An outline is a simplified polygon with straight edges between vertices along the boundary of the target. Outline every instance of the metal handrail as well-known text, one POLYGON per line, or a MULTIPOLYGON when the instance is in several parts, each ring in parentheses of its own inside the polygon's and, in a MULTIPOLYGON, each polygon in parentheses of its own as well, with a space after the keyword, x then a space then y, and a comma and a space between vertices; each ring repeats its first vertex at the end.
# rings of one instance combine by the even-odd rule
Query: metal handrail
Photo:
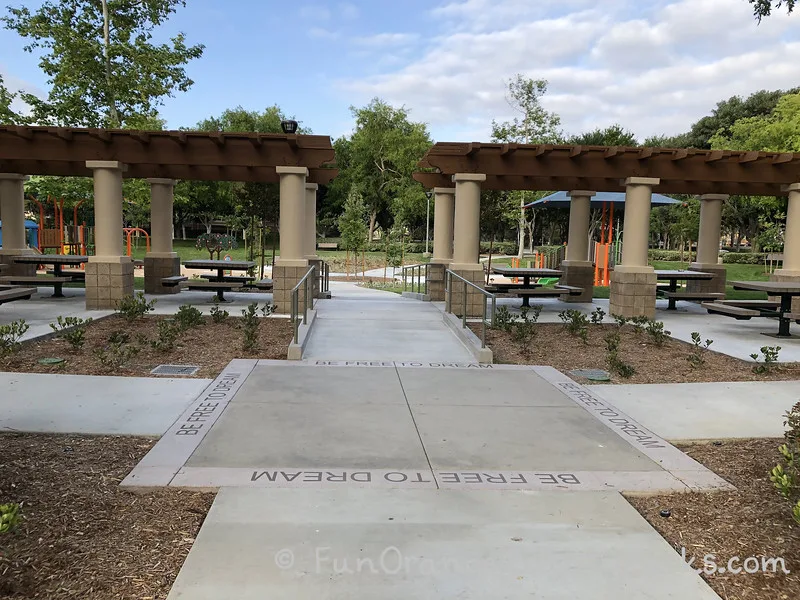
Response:
POLYGON ((468 286, 473 288, 482 294, 483 298, 482 327, 481 338, 482 348, 486 348, 486 330, 488 311, 487 301, 491 301, 491 316, 489 319, 489 326, 493 327, 495 323, 496 303, 496 298, 495 294, 489 292, 472 282, 452 271, 448 268, 445 273, 445 296, 446 300, 445 307, 445 311, 452 314, 452 300, 453 278, 459 279, 463 284, 462 328, 467 329, 467 292, 468 286))
POLYGON ((419 293, 424 295, 428 295, 429 291, 428 285, 430 268, 430 263, 424 263, 421 264, 405 266, 402 268, 403 288, 403 292, 407 291, 407 271, 411 270, 411 292, 419 293), (422 271, 424 268, 424 285, 422 271))
POLYGON ((299 298, 299 291, 301 287, 304 289, 303 312, 302 324, 307 324, 308 312, 309 308, 313 310, 313 285, 309 288, 311 277, 316 271, 316 265, 311 265, 306 273, 298 282, 291 292, 291 319, 293 324, 294 334, 294 343, 298 344, 300 321, 299 316, 300 312, 299 307, 300 303, 299 298))

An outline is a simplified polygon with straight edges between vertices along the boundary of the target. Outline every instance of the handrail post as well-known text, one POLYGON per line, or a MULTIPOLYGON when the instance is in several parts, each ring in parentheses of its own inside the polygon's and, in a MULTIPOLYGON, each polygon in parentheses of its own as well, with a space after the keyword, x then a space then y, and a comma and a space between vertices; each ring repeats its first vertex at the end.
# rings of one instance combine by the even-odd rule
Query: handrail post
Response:
POLYGON ((491 327, 495 327, 496 323, 496 296, 492 294, 491 303, 492 310, 491 315, 491 327))
POLYGON ((463 303, 462 324, 462 328, 466 329, 467 325, 466 326, 467 318, 467 283, 464 279, 463 303))
POLYGON ((304 291, 303 310, 303 324, 307 324, 307 319, 308 297, 308 280, 307 276, 304 280, 303 293, 304 291))
POLYGON ((445 312, 452 313, 452 303, 451 284, 452 280, 450 271, 446 269, 445 276, 445 283, 446 303, 445 312))
POLYGON ((482 344, 482 348, 486 348, 486 332, 487 310, 487 300, 486 296, 483 296, 483 304, 482 327, 482 333, 481 338, 482 344))
POLYGON ((403 267, 401 271, 403 280, 403 289, 404 293, 407 289, 406 272, 406 267, 403 267))

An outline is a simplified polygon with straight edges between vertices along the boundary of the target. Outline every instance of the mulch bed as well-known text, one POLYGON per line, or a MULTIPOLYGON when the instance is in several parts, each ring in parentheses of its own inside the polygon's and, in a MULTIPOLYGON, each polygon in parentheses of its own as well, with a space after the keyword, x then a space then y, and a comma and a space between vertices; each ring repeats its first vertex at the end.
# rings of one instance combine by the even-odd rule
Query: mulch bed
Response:
POLYGON ((677 494, 650 497, 628 496, 628 500, 679 553, 685 548, 687 557, 696 557, 693 568, 702 568, 704 555, 714 555, 716 566, 726 568, 730 558, 739 557, 739 562, 731 566, 740 568, 748 557, 756 557, 760 564, 762 558, 783 558, 789 574, 783 574, 779 564, 777 573, 703 574, 704 578, 724 600, 792 600, 800 598, 800 529, 791 518, 790 503, 779 496, 769 479, 769 471, 777 464, 779 457, 777 449, 783 440, 759 439, 727 442, 720 446, 708 444, 677 445, 685 452, 736 486, 736 492, 677 494), (672 511, 669 519, 659 515, 662 508, 672 511))
POLYGON ((162 599, 166 597, 190 549, 214 498, 213 494, 167 489, 140 494, 123 491, 117 486, 156 441, 142 438, 7 433, 0 436, 0 502, 14 501, 22 504, 22 522, 13 533, 0 535, 0 598, 61 600, 162 599))
POLYGON ((237 317, 230 317, 221 323, 214 323, 210 317, 203 317, 204 325, 181 332, 172 351, 156 351, 151 348, 150 342, 158 338, 158 322, 171 316, 147 316, 130 323, 116 314, 107 318, 94 321, 86 327, 85 343, 82 349, 76 351, 64 340, 57 338, 26 342, 18 353, 0 361, 0 370, 17 372, 62 373, 90 375, 149 376, 152 369, 161 364, 195 365, 201 367, 195 377, 213 378, 217 376, 230 361, 236 358, 286 359, 289 344, 293 336, 292 324, 288 318, 260 318, 258 343, 255 351, 245 353, 242 349, 243 333, 237 326, 242 320, 237 317), (128 333, 130 337, 128 344, 141 348, 139 352, 119 369, 103 366, 94 352, 99 348, 108 347, 111 334, 119 331, 128 333), (41 365, 38 360, 51 357, 63 358, 64 362, 57 365, 41 365))
MULTIPOLYGON (((645 332, 636 333, 632 326, 627 325, 621 330, 620 359, 634 367, 636 373, 627 380, 611 373, 611 383, 668 383, 736 381, 789 380, 800 379, 800 363, 785 363, 764 374, 755 374, 751 363, 712 351, 714 346, 704 354, 705 364, 695 368, 686 360, 693 345, 670 338, 660 347, 656 346, 645 332)), ((536 336, 530 344, 524 345, 514 341, 510 333, 487 328, 486 341, 494 354, 495 362, 510 364, 533 364, 553 367, 567 374, 574 369, 608 369, 605 336, 616 329, 616 325, 588 325, 588 345, 566 332, 562 324, 536 324, 536 336)), ((468 324, 476 335, 480 336, 481 324, 468 324)), ((585 384, 587 379, 574 378, 585 384)))

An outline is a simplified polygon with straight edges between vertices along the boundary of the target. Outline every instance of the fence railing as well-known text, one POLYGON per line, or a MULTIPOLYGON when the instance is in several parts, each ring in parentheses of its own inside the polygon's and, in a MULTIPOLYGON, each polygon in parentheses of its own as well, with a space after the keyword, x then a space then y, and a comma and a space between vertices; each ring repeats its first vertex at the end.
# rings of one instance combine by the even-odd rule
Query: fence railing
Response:
POLYGON ((329 292, 329 285, 330 269, 328 263, 324 261, 321 261, 321 268, 318 274, 318 287, 320 293, 325 293, 329 292))
POLYGON ((486 331, 487 323, 490 327, 494 325, 496 309, 496 296, 477 285, 454 272, 448 269, 445 274, 446 288, 446 298, 445 309, 447 313, 453 313, 452 306, 452 298, 454 287, 454 280, 457 280, 456 285, 463 285, 462 312, 461 318, 463 330, 467 328, 467 316, 468 296, 467 291, 469 287, 473 288, 483 296, 481 336, 482 349, 486 347, 486 331))
POLYGON ((294 332, 294 343, 297 344, 299 339, 300 315, 300 290, 303 289, 302 316, 302 324, 307 324, 308 314, 309 309, 313 310, 313 290, 312 277, 316 271, 316 267, 313 264, 297 284, 291 291, 291 316, 294 332))
POLYGON ((411 292, 414 292, 426 295, 429 293, 428 286, 430 264, 427 263, 423 264, 406 266, 402 268, 403 287, 403 291, 407 291, 408 283, 408 277, 407 273, 411 271, 411 292))

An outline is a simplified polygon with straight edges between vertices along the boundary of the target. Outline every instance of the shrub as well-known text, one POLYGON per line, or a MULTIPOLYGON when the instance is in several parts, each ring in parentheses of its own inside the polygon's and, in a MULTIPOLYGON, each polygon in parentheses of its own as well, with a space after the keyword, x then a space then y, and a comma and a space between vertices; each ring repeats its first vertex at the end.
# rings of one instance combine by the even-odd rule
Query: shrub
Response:
POLYGON ((628 322, 633 325, 635 333, 639 334, 643 332, 651 321, 647 316, 639 315, 628 319, 628 322))
POLYGON ((777 490, 791 505, 791 515, 795 522, 800 525, 800 402, 798 402, 790 410, 786 412, 784 424, 787 428, 784 437, 786 442, 778 448, 782 460, 770 471, 770 479, 777 490))
POLYGON ((512 325, 514 321, 514 317, 506 306, 501 306, 496 309, 494 317, 494 328, 507 332, 510 332, 512 325))
POLYGON ((273 304, 265 304, 260 310, 263 317, 267 317, 275 313, 277 309, 277 305, 273 304))
POLYGON ((150 342, 153 349, 162 352, 169 352, 174 348, 174 344, 180 331, 180 325, 176 326, 173 322, 166 320, 162 320, 158 322, 158 335, 156 339, 150 342))
POLYGON ((764 358, 764 362, 759 364, 759 353, 750 354, 750 356, 756 363, 752 369, 755 374, 763 374, 771 372, 777 365, 779 353, 781 346, 765 346, 760 348, 760 351, 764 358))
POLYGON ((121 316, 130 322, 134 321, 153 311, 156 300, 147 301, 143 292, 139 292, 134 296, 126 296, 116 302, 116 312, 121 316))
POLYGON ((226 310, 220 308, 219 304, 219 300, 215 297, 214 301, 214 305, 210 311, 211 316, 214 323, 221 323, 226 320, 229 316, 229 312, 226 310))
POLYGON ((76 350, 82 348, 85 342, 85 326, 92 322, 92 318, 84 319, 76 317, 66 317, 58 316, 57 323, 51 323, 50 326, 57 335, 66 341, 76 350))
POLYGON ((0 326, 0 357, 12 354, 18 352, 21 347, 20 340, 24 334, 28 331, 29 327, 23 318, 22 319, 0 326))
POLYGON ((655 345, 659 347, 663 346, 665 342, 669 339, 670 331, 664 329, 664 323, 659 321, 652 320, 648 320, 645 330, 655 345))
POLYGON ((605 336, 604 340, 606 345, 607 355, 607 361, 610 371, 617 374, 621 377, 627 379, 635 374, 635 370, 632 365, 626 363, 619 357, 619 348, 621 338, 619 328, 605 336))
POLYGON ((204 323, 202 314, 198 309, 190 305, 181 305, 175 315, 175 321, 179 329, 183 331, 202 325, 204 323))
POLYGON ((766 259, 766 253, 742 252, 728 252, 723 255, 723 264, 742 264, 763 265, 766 259))
POLYGON ((602 324, 603 321, 606 314, 602 308, 598 307, 590 314, 591 322, 594 324, 602 324))
POLYGON ((695 368, 700 366, 705 363, 705 354, 714 340, 706 339, 704 343, 703 343, 699 332, 692 332, 691 335, 693 345, 688 356, 686 358, 689 363, 695 368))
POLYGON ((691 253, 685 252, 681 256, 681 252, 676 250, 666 250, 652 249, 648 251, 648 260, 677 262, 682 260, 691 262, 696 255, 695 251, 691 253))
POLYGON ((623 327, 629 322, 629 318, 621 316, 622 315, 617 315, 611 314, 612 317, 619 328, 623 327))
POLYGON ((16 503, 8 503, 0 505, 0 534, 10 532, 18 525, 20 518, 19 511, 20 505, 16 503))
POLYGON ((129 362, 132 358, 138 354, 141 349, 137 346, 129 345, 130 335, 124 332, 115 331, 110 336, 108 345, 102 348, 96 348, 95 354, 102 366, 109 370, 118 369, 129 362))
POLYGON ((571 335, 580 337, 584 343, 588 343, 588 320, 585 314, 577 310, 566 310, 559 313, 559 317, 564 324, 565 328, 571 335))
POLYGON ((256 314, 258 304, 254 302, 248 305, 247 309, 242 309, 242 322, 241 327, 243 331, 243 351, 248 352, 254 350, 258 342, 259 332, 258 333, 259 319, 256 314))

